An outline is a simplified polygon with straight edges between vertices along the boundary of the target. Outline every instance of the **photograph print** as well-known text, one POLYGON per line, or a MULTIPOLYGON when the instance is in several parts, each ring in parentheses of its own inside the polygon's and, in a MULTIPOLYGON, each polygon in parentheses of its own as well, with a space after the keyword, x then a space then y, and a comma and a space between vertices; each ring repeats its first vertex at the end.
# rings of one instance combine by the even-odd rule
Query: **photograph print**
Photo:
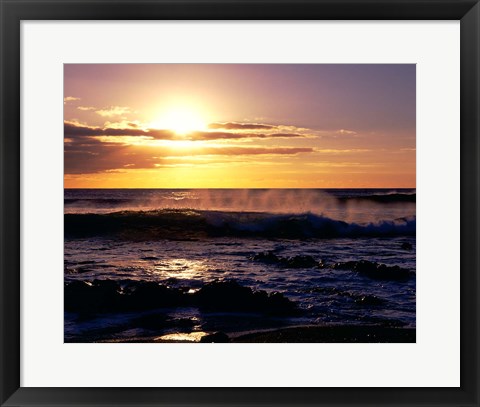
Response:
POLYGON ((416 66, 412 64, 64 64, 64 343, 251 343, 416 342, 416 66))

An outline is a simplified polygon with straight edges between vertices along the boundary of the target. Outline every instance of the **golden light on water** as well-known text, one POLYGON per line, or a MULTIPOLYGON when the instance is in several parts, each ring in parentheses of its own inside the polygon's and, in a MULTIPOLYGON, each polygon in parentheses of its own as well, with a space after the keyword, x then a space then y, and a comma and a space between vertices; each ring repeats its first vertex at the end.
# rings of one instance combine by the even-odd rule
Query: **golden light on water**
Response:
POLYGON ((202 332, 192 332, 190 333, 178 333, 168 334, 155 338, 155 341, 163 341, 184 342, 198 342, 202 339, 201 338, 209 334, 202 332))
POLYGON ((204 260, 198 260, 182 259, 171 259, 158 264, 154 266, 153 271, 154 274, 158 274, 165 278, 192 279, 198 278, 203 276, 206 271, 208 271, 208 268, 204 260))

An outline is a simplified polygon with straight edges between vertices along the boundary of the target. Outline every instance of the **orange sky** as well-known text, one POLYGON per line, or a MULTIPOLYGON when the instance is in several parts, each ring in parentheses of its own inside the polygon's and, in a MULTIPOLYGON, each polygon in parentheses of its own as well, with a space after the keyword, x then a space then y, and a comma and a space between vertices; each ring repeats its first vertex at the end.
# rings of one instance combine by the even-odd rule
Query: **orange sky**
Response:
POLYGON ((243 65, 107 64, 67 64, 65 68, 64 120, 65 154, 65 188, 357 188, 415 188, 415 65, 243 65))

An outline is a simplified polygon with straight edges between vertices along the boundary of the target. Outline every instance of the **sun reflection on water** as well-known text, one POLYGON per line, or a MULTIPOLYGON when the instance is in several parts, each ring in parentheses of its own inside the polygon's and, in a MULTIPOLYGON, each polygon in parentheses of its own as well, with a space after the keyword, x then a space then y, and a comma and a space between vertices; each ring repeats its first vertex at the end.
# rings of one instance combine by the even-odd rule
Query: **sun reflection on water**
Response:
POLYGON ((159 337, 155 338, 155 341, 164 341, 185 342, 198 342, 202 339, 201 338, 209 334, 202 332, 192 332, 190 333, 176 333, 163 335, 159 337))
POLYGON ((204 260, 191 260, 183 258, 176 258, 167 260, 153 266, 152 272, 166 278, 171 278, 192 279, 204 276, 205 272, 209 270, 204 260))

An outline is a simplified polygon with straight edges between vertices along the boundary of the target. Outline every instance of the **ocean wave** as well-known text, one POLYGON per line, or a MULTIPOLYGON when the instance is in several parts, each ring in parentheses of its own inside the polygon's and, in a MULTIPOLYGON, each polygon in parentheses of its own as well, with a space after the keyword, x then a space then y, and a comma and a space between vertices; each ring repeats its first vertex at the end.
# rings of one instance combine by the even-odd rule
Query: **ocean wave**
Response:
POLYGON ((123 205, 130 204, 135 201, 135 199, 121 198, 64 198, 64 206, 71 206, 73 205, 78 206, 84 205, 89 206, 118 206, 123 205))
POLYGON ((416 203, 416 193, 391 193, 389 194, 375 194, 359 196, 348 196, 337 198, 341 201, 355 200, 358 201, 370 201, 381 204, 400 203, 416 203))
POLYGON ((207 237, 245 237, 303 239, 308 238, 367 237, 411 236, 416 234, 416 217, 410 217, 364 224, 350 223, 311 213, 279 214, 260 212, 242 212, 208 211, 181 209, 164 209, 153 211, 125 211, 102 214, 64 214, 64 230, 66 238, 113 235, 126 239, 137 240, 178 239, 199 239, 207 237))
MULTIPOLYGON (((178 209, 192 207, 199 209, 204 209, 194 205, 202 205, 202 201, 201 197, 182 197, 174 200, 170 198, 157 199, 142 197, 80 197, 64 197, 64 205, 67 207, 107 207, 133 207, 144 208, 145 210, 166 208, 172 205, 172 200, 178 209)), ((352 194, 345 193, 337 197, 333 194, 329 196, 325 195, 318 197, 314 203, 320 206, 323 200, 333 199, 337 199, 339 204, 344 204, 353 201, 369 201, 379 204, 412 203, 416 202, 416 193, 390 193, 352 194)), ((220 206, 226 206, 236 199, 230 198, 230 200, 215 202, 220 206)))

